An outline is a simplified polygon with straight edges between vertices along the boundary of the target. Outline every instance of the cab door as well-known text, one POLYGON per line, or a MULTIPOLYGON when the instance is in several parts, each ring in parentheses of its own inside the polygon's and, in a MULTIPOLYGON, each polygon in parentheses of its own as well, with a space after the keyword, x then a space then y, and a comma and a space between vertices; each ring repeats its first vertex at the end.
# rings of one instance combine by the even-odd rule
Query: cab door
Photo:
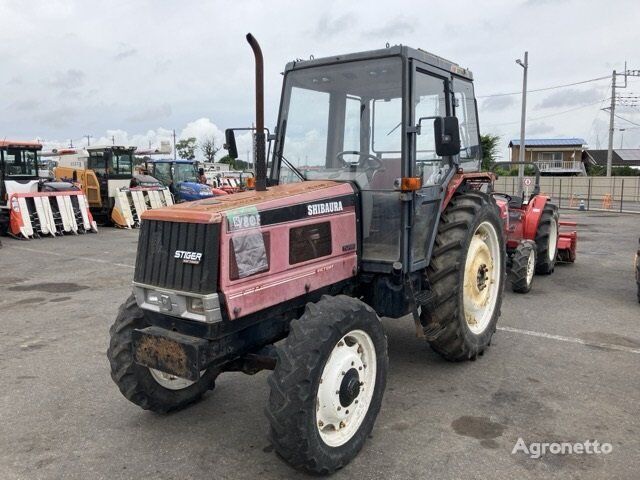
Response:
POLYGON ((435 152, 434 121, 433 117, 442 117, 450 115, 451 108, 449 90, 450 79, 434 69, 423 68, 414 65, 412 79, 411 105, 413 125, 421 125, 413 137, 411 148, 412 164, 412 176, 422 178, 422 188, 414 193, 410 234, 410 263, 412 272, 426 267, 440 214, 440 208, 445 183, 452 173, 453 163, 451 157, 440 157, 435 152))

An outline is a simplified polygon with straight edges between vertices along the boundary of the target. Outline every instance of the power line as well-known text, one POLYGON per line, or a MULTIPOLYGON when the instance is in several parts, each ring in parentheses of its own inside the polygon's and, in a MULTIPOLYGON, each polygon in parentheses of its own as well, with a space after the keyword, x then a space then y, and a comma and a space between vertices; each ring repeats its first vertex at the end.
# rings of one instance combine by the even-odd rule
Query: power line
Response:
MULTIPOLYGON (((538 89, 528 90, 527 93, 531 93, 535 92, 546 91, 561 88, 572 86, 579 85, 602 80, 611 78, 608 76, 591 79, 577 82, 566 84, 548 87, 538 89)), ((515 95, 520 95, 523 93, 520 91, 518 92, 500 93, 487 95, 477 96, 478 99, 515 95)))
MULTIPOLYGON (((603 100, 598 100, 598 101, 570 109, 555 113, 538 117, 531 118, 527 118, 527 122, 540 120, 561 115, 574 111, 591 106, 598 104, 601 104, 603 100)), ((516 124, 520 122, 515 121, 513 122, 509 122, 498 124, 490 124, 485 126, 491 127, 507 125, 516 124)))
POLYGON ((634 125, 639 126, 640 126, 640 124, 634 122, 625 118, 620 116, 621 115, 615 114, 614 115, 614 116, 620 119, 628 122, 634 125))

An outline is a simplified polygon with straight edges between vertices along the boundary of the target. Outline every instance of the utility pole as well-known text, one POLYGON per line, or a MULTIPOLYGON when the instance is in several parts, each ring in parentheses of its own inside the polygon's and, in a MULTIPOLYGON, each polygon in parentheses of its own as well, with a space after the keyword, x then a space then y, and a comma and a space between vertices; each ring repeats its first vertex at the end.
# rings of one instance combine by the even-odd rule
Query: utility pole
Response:
POLYGON ((116 146, 115 145, 115 135, 112 135, 112 145, 116 146))
POLYGON ((90 146, 90 138, 93 136, 89 134, 85 135, 85 136, 87 140, 87 146, 90 146))
POLYGON ((173 148, 174 160, 175 162, 177 158, 176 155, 176 136, 175 129, 173 129, 173 148))
POLYGON ((526 114, 527 77, 528 71, 528 51, 525 51, 524 56, 524 63, 519 58, 515 62, 523 68, 523 78, 522 101, 521 124, 520 138, 519 155, 519 160, 520 164, 518 170, 518 176, 519 188, 523 191, 523 180, 525 169, 524 170, 525 154, 525 136, 526 114))
POLYGON ((612 77, 611 97, 610 112, 610 118, 609 133, 608 144, 607 161, 606 176, 611 178, 612 168, 613 145, 615 112, 616 96, 615 92, 616 90, 616 70, 613 70, 612 77))

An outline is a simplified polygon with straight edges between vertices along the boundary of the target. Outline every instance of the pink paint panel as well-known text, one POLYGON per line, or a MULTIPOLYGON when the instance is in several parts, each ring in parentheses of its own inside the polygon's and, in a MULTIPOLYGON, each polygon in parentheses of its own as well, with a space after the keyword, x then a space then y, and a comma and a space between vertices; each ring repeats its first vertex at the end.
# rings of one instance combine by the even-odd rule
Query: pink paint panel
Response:
POLYGON ((224 228, 221 234, 220 270, 220 287, 227 300, 226 304, 230 318, 237 318, 263 309, 353 276, 357 267, 355 208, 348 207, 339 214, 316 216, 303 220, 260 228, 263 233, 269 232, 270 259, 269 270, 248 277, 235 280, 230 280, 230 239, 235 236, 246 235, 247 231, 227 233, 224 228), (326 256, 289 266, 289 230, 294 227, 316 224, 329 221, 331 225, 332 253, 326 256))

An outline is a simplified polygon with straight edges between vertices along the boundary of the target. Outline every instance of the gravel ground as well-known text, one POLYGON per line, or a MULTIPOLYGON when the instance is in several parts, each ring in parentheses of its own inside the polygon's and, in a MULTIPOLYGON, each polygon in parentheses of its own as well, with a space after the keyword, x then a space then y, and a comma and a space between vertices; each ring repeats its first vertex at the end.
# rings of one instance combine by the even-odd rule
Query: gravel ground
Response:
MULTIPOLYGON (((385 320, 390 346, 390 374, 382 409, 372 435, 357 459, 333 477, 366 479, 461 478, 638 478, 640 457, 640 307, 637 301, 631 261, 640 235, 640 216, 565 211, 562 218, 578 220, 580 238, 577 264, 558 267, 552 276, 537 277, 530 295, 506 293, 499 328, 489 351, 476 362, 453 364, 442 360, 414 335, 411 319, 385 320), (511 451, 520 437, 526 443, 595 440, 613 445, 608 455, 545 455, 537 459, 511 451)), ((304 478, 279 460, 267 438, 267 421, 262 412, 268 396, 265 371, 253 376, 224 374, 203 401, 184 411, 166 416, 145 412, 124 399, 110 378, 106 352, 109 328, 118 306, 129 294, 138 232, 103 228, 99 234, 24 242, 3 238, 0 263, 0 479, 117 479, 136 478, 181 479, 304 478)))

